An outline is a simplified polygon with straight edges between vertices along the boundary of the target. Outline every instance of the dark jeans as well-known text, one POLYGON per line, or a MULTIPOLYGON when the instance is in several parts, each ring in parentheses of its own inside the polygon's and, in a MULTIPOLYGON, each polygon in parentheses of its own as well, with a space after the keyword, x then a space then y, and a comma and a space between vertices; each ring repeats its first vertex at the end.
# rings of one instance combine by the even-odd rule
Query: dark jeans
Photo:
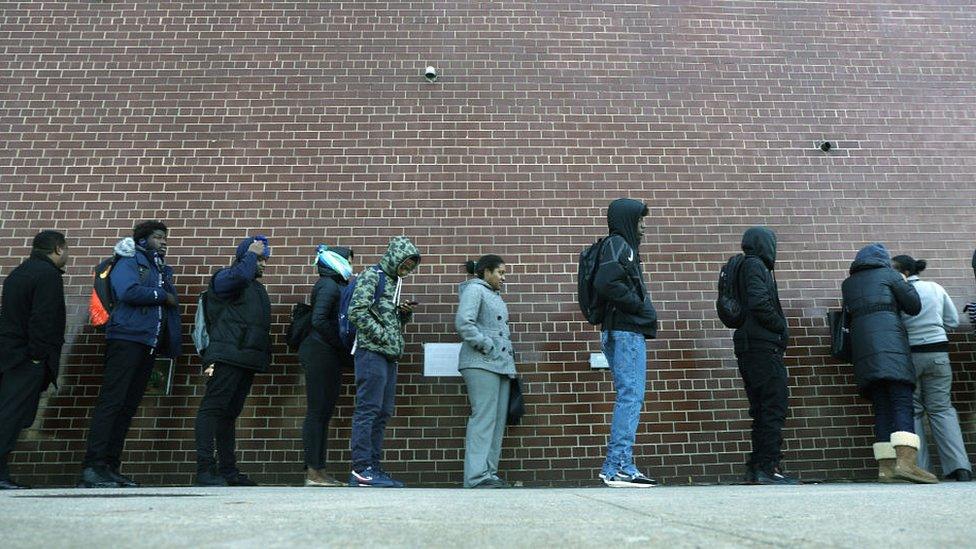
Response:
POLYGON ((875 418, 875 433, 878 442, 889 442, 891 433, 900 431, 914 433, 914 411, 913 397, 914 389, 912 385, 907 383, 894 381, 878 381, 871 384, 868 388, 868 394, 872 402, 875 418))
POLYGON ((106 345, 104 373, 99 395, 92 417, 84 463, 84 467, 103 466, 118 469, 121 463, 121 455, 131 422, 143 398, 156 356, 152 347, 124 340, 108 340, 106 345))
POLYGON ((306 355, 300 357, 306 376, 307 409, 302 431, 305 453, 305 467, 315 469, 325 468, 325 453, 327 448, 328 430, 330 420, 340 393, 341 383, 341 362, 335 350, 324 344, 316 345, 314 356, 306 355))
POLYGON ((39 398, 45 378, 45 365, 35 364, 29 361, 0 372, 0 480, 9 480, 8 457, 15 447, 20 431, 33 423, 38 408, 39 398))
POLYGON ((235 449, 236 445, 235 422, 242 411, 255 375, 254 371, 223 363, 216 363, 213 375, 208 379, 205 393, 201 401, 196 419, 195 430, 198 472, 210 471, 217 464, 219 474, 226 477, 232 477, 239 472, 236 464, 235 449), (215 440, 217 459, 214 458, 215 440))
POLYGON ((380 354, 360 348, 355 352, 355 376, 357 388, 355 408, 352 422, 351 445, 353 469, 358 470, 371 466, 380 467, 385 426, 393 414, 397 375, 397 363, 380 354))
POLYGON ((749 461, 750 465, 761 468, 768 468, 778 466, 782 458, 782 430, 788 410, 788 397, 787 374, 783 360, 783 352, 776 350, 749 350, 736 355, 739 369, 750 404, 749 414, 752 419, 752 445, 753 451, 749 461))

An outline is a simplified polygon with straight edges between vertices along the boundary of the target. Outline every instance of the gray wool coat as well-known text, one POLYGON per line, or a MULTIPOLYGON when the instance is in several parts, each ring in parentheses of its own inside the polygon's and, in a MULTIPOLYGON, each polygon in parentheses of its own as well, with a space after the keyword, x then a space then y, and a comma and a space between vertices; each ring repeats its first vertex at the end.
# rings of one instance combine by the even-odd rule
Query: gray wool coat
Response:
POLYGON ((489 284, 477 277, 463 282, 459 287, 460 301, 455 321, 456 329, 463 341, 459 357, 459 370, 470 368, 484 369, 498 374, 514 377, 516 373, 513 347, 508 322, 509 317, 507 307, 500 294, 492 289, 489 284))

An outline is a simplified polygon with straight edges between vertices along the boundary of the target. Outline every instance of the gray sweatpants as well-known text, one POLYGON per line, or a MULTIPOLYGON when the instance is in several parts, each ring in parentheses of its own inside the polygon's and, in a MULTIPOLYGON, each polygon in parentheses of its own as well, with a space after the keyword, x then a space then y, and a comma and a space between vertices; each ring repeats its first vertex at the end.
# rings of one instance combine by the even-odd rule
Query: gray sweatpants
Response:
POLYGON ((485 370, 474 368, 461 369, 462 376, 465 381, 472 414, 468 420, 465 443, 464 472, 463 486, 467 488, 472 487, 489 478, 497 475, 503 436, 507 418, 510 384, 509 377, 485 370))
POLYGON ((926 470, 930 469, 931 465, 923 427, 925 414, 929 418, 932 435, 934 436, 944 476, 958 469, 972 470, 963 442, 957 411, 951 404, 950 396, 952 379, 952 372, 948 354, 944 352, 927 352, 911 354, 917 377, 914 398, 915 430, 920 439, 920 448, 918 454, 918 466, 926 470))

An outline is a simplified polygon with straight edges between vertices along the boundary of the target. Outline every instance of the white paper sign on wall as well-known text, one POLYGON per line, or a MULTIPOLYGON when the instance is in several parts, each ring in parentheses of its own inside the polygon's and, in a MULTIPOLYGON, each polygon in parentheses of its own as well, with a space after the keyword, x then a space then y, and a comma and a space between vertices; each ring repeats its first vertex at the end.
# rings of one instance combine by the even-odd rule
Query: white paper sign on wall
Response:
POLYGON ((458 370, 458 360, 461 347, 461 343, 424 343, 424 376, 445 376, 460 377, 460 373, 458 370))

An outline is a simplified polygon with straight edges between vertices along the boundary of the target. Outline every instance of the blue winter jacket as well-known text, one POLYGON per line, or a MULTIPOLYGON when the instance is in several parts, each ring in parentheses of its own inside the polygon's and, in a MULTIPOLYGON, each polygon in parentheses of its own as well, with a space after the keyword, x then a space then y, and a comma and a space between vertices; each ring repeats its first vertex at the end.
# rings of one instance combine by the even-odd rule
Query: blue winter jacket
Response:
POLYGON ((178 307, 165 307, 166 293, 177 294, 173 281, 172 268, 164 264, 161 272, 155 258, 155 252, 136 247, 131 238, 125 238, 116 245, 115 252, 119 257, 110 275, 115 302, 106 330, 106 339, 131 341, 156 348, 159 355, 176 359, 180 355, 182 343, 180 314, 178 307), (160 341, 161 333, 166 335, 165 341, 160 341))

